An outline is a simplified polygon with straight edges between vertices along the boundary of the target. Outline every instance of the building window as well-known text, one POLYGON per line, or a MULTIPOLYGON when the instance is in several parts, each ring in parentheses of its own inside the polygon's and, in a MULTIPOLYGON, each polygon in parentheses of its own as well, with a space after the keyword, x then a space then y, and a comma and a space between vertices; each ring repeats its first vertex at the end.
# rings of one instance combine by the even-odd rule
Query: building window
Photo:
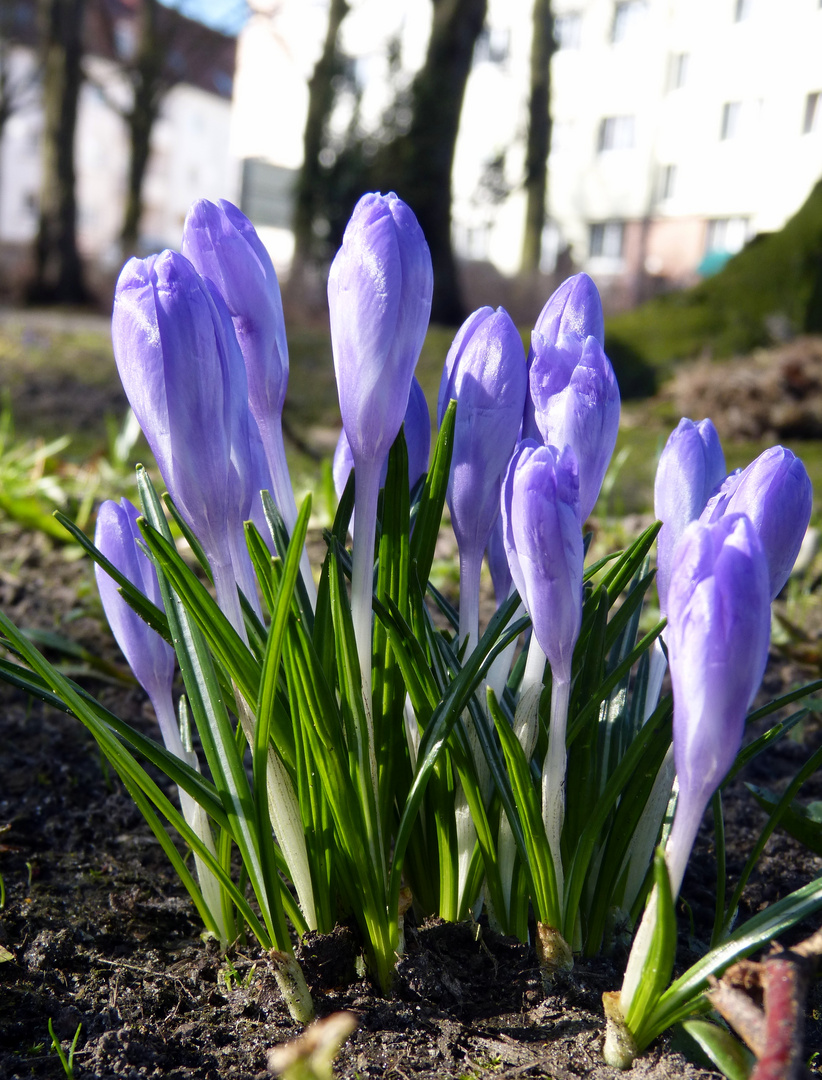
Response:
POLYGON ((619 261, 623 258, 624 236, 624 221, 606 221, 608 222, 590 224, 589 249, 590 258, 599 258, 614 261, 619 261))
POLYGON ((597 146, 598 152, 617 150, 624 150, 633 148, 635 144, 635 118, 631 116, 617 116, 613 117, 606 117, 601 120, 598 133, 597 146))
POLYGON ((749 236, 750 223, 748 218, 742 217, 729 217, 709 220, 707 226, 705 250, 706 254, 713 253, 725 253, 734 254, 743 248, 749 236))
POLYGON ((741 22, 747 20, 752 15, 754 6, 754 0, 736 0, 735 4, 734 17, 734 22, 741 22))
POLYGON ((625 41, 632 36, 644 20, 647 10, 645 0, 617 0, 614 11, 614 17, 611 32, 611 42, 615 44, 625 41))
POLYGON ((807 134, 822 130, 822 105, 820 102, 820 92, 813 92, 808 94, 806 98, 802 134, 807 134))
POLYGON ((672 198, 674 194, 676 179, 676 165, 672 164, 662 165, 659 172, 658 191, 658 200, 663 201, 672 198))
POLYGON ((497 28, 486 25, 481 32, 476 43, 474 53, 474 61, 478 63, 483 61, 501 65, 507 62, 510 52, 510 31, 506 28, 497 28))
POLYGON ((723 107, 720 137, 721 140, 728 140, 736 138, 741 134, 742 126, 742 102, 726 102, 723 107))
POLYGON ((581 37, 582 17, 581 12, 573 11, 557 15, 554 21, 554 37, 558 50, 579 49, 581 45, 581 37))
POLYGON ((668 69, 667 88, 670 91, 682 88, 686 85, 688 78, 688 73, 690 54, 686 53, 677 53, 670 56, 668 69))

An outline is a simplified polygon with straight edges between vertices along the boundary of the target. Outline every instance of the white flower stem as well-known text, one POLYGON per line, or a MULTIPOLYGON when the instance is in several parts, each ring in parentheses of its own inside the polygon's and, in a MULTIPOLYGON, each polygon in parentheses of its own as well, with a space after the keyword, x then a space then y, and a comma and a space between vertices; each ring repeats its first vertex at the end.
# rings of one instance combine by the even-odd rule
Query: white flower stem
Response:
POLYGON ((543 821, 554 866, 559 910, 563 910, 564 877, 560 843, 565 813, 566 743, 567 718, 570 694, 570 681, 559 682, 555 679, 552 685, 551 707, 549 733, 549 744, 543 765, 542 780, 542 807, 543 821))
POLYGON ((355 514, 352 559, 351 612, 361 676, 363 701, 366 721, 366 746, 362 748, 367 756, 367 765, 373 794, 373 804, 377 809, 378 819, 373 823, 373 834, 369 838, 375 865, 384 865, 383 848, 379 816, 378 780, 372 698, 372 604, 376 522, 381 462, 367 461, 355 466, 355 514))

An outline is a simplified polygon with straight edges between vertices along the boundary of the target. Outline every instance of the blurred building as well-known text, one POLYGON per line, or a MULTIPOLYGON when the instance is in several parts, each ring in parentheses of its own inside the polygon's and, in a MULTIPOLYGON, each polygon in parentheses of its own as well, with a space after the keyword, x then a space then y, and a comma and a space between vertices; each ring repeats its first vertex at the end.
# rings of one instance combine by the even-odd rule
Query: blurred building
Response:
MULTIPOLYGON (((239 167, 228 151, 236 40, 183 17, 177 11, 162 9, 168 35, 169 88, 152 132, 151 154, 144 182, 140 245, 142 252, 179 245, 183 221, 189 205, 199 197, 238 199, 239 167)), ((126 73, 137 48, 140 0, 86 0, 84 79, 79 101, 75 148, 78 214, 78 246, 85 257, 105 266, 116 266, 121 259, 119 237, 123 222, 130 135, 121 113, 130 106, 132 90, 126 73)), ((27 249, 35 235, 38 221, 43 119, 39 85, 35 0, 2 0, 4 12, 0 30, 8 46, 7 65, 16 96, 0 142, 0 243, 6 251, 27 249)))
MULTIPOLYGON (((822 0, 554 0, 556 51, 552 63, 552 147, 549 162, 549 218, 543 238, 543 263, 548 271, 561 251, 627 302, 714 271, 755 233, 777 229, 799 208, 822 171, 822 0)), ((487 24, 467 87, 454 170, 454 243, 461 258, 488 261, 508 275, 518 270, 525 210, 522 187, 532 0, 489 0, 487 24)), ((252 17, 240 38, 232 150, 245 161, 243 190, 246 208, 264 226, 278 264, 287 266, 290 250, 290 192, 300 163, 310 78, 326 32, 327 0, 269 0, 269 11, 252 17)), ((354 0, 340 35, 362 95, 354 107, 344 94, 332 125, 342 135, 355 107, 361 127, 376 126, 396 88, 407 84, 424 55, 430 21, 431 0, 354 0)))

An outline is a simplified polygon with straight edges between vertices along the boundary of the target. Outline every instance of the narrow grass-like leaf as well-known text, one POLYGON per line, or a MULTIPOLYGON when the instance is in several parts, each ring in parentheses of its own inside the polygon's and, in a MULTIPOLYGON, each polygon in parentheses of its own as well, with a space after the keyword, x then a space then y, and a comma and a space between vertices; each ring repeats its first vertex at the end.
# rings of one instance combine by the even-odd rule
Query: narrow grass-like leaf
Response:
POLYGON ((681 1028, 713 1065, 729 1080, 748 1080, 756 1059, 752 1053, 745 1047, 726 1029, 706 1020, 696 1019, 682 1022, 681 1028))
POLYGON ((651 1013, 670 980, 675 958, 677 934, 673 900, 668 872, 663 850, 659 848, 655 853, 654 864, 654 888, 649 901, 649 908, 654 907, 654 923, 649 948, 645 957, 635 992, 625 1018, 628 1028, 633 1031, 640 1027, 643 1019, 651 1013))
POLYGON ((215 657, 228 673, 250 705, 255 704, 260 678, 260 666, 209 592, 182 560, 173 544, 148 522, 140 527, 144 540, 159 569, 168 580, 172 588, 206 640, 215 657))

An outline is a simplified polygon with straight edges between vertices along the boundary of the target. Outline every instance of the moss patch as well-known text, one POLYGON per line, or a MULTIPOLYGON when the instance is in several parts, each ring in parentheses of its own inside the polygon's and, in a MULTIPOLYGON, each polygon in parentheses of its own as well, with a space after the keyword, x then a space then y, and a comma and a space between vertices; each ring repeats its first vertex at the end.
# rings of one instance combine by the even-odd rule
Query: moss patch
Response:
POLYGON ((702 356, 720 358, 748 352, 786 334, 822 332, 822 181, 818 182, 799 211, 776 233, 759 235, 714 276, 686 291, 669 294, 606 321, 606 348, 618 371, 621 365, 651 364, 662 378, 670 373, 674 361, 702 356))

